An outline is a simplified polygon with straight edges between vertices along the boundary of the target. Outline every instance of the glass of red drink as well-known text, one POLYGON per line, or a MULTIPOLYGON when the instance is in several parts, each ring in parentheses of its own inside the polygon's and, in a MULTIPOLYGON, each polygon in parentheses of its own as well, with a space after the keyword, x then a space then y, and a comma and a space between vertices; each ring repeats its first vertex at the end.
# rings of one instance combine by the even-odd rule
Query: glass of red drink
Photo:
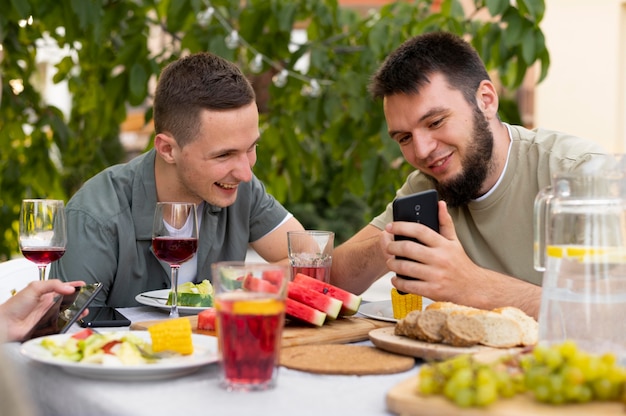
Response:
POLYGON ((63 256, 65 252, 67 239, 64 202, 60 200, 44 199, 24 199, 22 203, 19 222, 19 235, 20 249, 25 258, 36 264, 39 270, 39 280, 45 280, 45 272, 47 265, 63 256))
POLYGON ((197 208, 195 203, 173 202, 157 202, 153 223, 152 244, 153 251, 156 257, 170 265, 171 275, 171 285, 172 295, 171 307, 169 317, 174 318, 179 317, 178 306, 178 272, 181 264, 191 259, 197 251, 198 238, 197 215, 197 208))
POLYGON ((287 233, 288 240, 289 258, 292 276, 301 273, 322 281, 329 283, 330 279, 330 273, 332 262, 332 256, 334 245, 334 233, 330 231, 307 230, 305 231, 291 231, 287 233))
POLYGON ((285 302, 289 272, 287 265, 260 263, 230 262, 219 262, 212 265, 212 282, 215 290, 214 301, 217 313, 217 332, 219 343, 221 374, 219 385, 229 391, 255 391, 271 389, 276 385, 285 314, 285 302))

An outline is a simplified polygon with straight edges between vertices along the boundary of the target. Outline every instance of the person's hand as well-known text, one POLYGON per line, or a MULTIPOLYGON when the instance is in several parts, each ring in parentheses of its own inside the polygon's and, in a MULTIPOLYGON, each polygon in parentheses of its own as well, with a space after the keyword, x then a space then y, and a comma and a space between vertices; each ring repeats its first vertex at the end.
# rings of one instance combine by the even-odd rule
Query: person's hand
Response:
POLYGON ((516 306, 537 319, 541 296, 541 287, 510 276, 480 267, 469 258, 457 236, 453 222, 447 210, 445 202, 438 202, 440 230, 439 234, 423 224, 402 222, 389 223, 385 230, 392 236, 386 242, 384 249, 388 256, 387 267, 395 273, 415 278, 420 280, 403 279, 396 276, 392 277, 391 282, 399 291, 418 294, 435 301, 447 301, 483 309, 491 309, 503 306, 516 306), (394 233, 417 238, 422 244, 409 241, 393 241, 394 233), (404 257, 414 260, 398 260, 395 256, 404 257))
POLYGON ((75 287, 85 285, 84 281, 64 282, 54 278, 46 281, 34 281, 29 283, 25 288, 18 292, 4 303, 0 305, 0 321, 5 327, 7 341, 17 341, 22 340, 52 305, 56 294, 67 295, 74 293, 75 287))
POLYGON ((457 237, 453 222, 448 212, 444 201, 438 203, 440 230, 439 234, 421 223, 399 222, 393 222, 386 227, 389 237, 384 248, 388 257, 387 262, 388 268, 397 274, 413 277, 418 280, 411 280, 393 277, 392 284, 400 291, 419 294, 434 300, 444 300, 466 304, 470 293, 478 290, 484 284, 482 269, 474 263, 467 255, 457 237), (422 244, 409 241, 393 241, 393 234, 398 234, 417 238, 422 244), (414 261, 396 259, 396 257, 404 257, 414 261))

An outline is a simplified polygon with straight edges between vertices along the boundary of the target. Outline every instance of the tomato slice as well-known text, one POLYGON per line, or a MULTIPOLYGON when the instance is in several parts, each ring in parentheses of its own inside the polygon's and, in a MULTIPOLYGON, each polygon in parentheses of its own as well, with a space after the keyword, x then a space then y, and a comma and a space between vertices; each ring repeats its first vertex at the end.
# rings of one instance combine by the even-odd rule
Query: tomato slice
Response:
POLYGON ((94 332, 90 328, 86 328, 72 335, 71 338, 82 340, 87 338, 93 334, 94 332))
POLYGON ((104 345, 102 348, 105 354, 115 355, 110 350, 116 345, 121 343, 121 341, 119 340, 112 340, 104 345))

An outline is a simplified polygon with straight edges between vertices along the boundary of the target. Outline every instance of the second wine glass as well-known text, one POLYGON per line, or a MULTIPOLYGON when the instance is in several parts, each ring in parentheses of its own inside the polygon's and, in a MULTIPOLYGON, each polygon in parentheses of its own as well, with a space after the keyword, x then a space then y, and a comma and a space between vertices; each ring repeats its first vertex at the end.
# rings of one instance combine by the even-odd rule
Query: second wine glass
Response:
POLYGON ((22 203, 19 222, 19 237, 20 249, 25 258, 36 264, 39 270, 39 280, 45 280, 45 273, 47 265, 63 256, 66 246, 67 239, 64 202, 60 200, 44 199, 24 199, 22 203))
POLYGON ((172 318, 179 317, 178 306, 178 272, 181 264, 192 258, 197 249, 198 235, 196 203, 158 202, 156 207, 153 224, 152 245, 155 255, 162 261, 169 263, 171 271, 171 285, 172 295, 171 308, 169 316, 172 318))

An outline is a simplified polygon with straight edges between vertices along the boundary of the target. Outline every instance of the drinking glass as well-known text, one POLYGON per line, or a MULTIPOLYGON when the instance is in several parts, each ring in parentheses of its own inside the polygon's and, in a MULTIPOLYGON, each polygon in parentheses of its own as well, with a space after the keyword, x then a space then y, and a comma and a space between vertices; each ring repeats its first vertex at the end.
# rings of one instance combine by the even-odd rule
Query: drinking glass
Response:
POLYGON ((171 287, 172 291, 170 317, 175 318, 179 317, 178 306, 178 272, 181 264, 192 258, 197 249, 198 239, 197 214, 196 204, 192 203, 170 202, 158 202, 156 208, 154 217, 152 239, 152 247, 155 255, 162 261, 169 263, 171 271, 171 287))
POLYGON ((332 263, 332 256, 334 245, 334 233, 330 231, 308 230, 304 231, 290 231, 287 233, 288 241, 288 254, 291 267, 292 278, 298 273, 304 274, 324 282, 329 283, 330 279, 330 271, 332 263))
POLYGON ((212 263, 212 279, 215 292, 215 305, 217 313, 217 322, 221 372, 220 377, 220 386, 228 391, 258 391, 274 388, 276 382, 285 316, 287 285, 290 279, 287 265, 262 263, 232 262, 212 263))
POLYGON ((22 203, 19 222, 19 242, 21 251, 25 258, 35 263, 39 270, 39 280, 45 280, 45 273, 47 265, 63 256, 66 247, 67 239, 64 205, 63 200, 41 199, 24 199, 22 203))

